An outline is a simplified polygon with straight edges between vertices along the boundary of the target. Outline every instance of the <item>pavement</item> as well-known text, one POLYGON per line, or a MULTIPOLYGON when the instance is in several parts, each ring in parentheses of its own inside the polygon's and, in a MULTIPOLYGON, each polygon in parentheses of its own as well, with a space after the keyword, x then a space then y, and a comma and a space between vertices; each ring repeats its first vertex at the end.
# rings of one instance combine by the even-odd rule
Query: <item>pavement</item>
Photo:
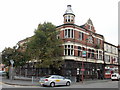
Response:
POLYGON ((40 86, 39 81, 35 79, 24 77, 14 77, 16 78, 12 80, 5 78, 7 77, 2 77, 2 83, 10 85, 14 85, 23 86, 40 86))
MULTIPOLYGON (((40 86, 39 81, 38 79, 29 78, 23 77, 17 77, 13 80, 7 79, 4 77, 2 77, 2 83, 10 85, 14 85, 23 86, 40 86)), ((96 79, 93 80, 91 79, 87 80, 82 81, 84 82, 79 81, 81 82, 73 82, 71 83, 77 85, 80 84, 87 84, 94 83, 107 82, 111 80, 109 79, 100 80, 96 79)))

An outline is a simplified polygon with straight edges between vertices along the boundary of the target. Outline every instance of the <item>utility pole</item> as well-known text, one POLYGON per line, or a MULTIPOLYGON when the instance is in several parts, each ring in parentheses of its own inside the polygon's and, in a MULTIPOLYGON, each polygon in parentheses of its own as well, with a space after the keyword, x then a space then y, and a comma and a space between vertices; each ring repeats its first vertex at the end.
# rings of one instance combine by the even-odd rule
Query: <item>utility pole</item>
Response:
POLYGON ((82 74, 82 82, 83 84, 84 76, 84 65, 82 60, 82 70, 81 68, 82 74))

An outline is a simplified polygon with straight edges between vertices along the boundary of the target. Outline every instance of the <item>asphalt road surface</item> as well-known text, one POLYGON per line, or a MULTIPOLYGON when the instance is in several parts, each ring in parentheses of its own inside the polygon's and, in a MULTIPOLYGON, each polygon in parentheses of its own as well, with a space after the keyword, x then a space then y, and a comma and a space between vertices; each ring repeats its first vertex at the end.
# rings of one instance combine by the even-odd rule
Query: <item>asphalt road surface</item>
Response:
MULTIPOLYGON (((120 82, 118 81, 108 81, 106 82, 101 82, 87 83, 76 83, 75 85, 75 83, 70 86, 64 86, 54 87, 57 88, 118 88, 118 83, 120 87, 120 82)), ((3 88, 50 88, 52 87, 48 87, 34 86, 26 86, 12 85, 5 84, 1 82, 0 83, 0 87, 3 88)))

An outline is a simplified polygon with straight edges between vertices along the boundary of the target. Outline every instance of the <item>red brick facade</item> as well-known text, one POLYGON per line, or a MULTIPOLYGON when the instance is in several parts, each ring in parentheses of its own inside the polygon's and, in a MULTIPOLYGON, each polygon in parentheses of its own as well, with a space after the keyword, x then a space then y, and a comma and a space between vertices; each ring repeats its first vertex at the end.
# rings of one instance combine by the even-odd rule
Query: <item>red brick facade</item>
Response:
MULTIPOLYGON (((74 24, 69 24, 71 25, 67 24, 69 25, 64 24, 62 25, 57 27, 58 30, 60 30, 60 37, 63 41, 65 43, 70 42, 80 44, 85 46, 83 47, 90 47, 94 49, 96 54, 96 50, 100 49, 103 50, 103 46, 104 42, 103 44, 104 38, 103 36, 96 33, 88 30, 89 29, 83 28, 81 28, 81 27, 74 24), (74 38, 65 38, 64 34, 65 36, 65 29, 67 28, 72 28, 74 31, 74 38), (79 33, 80 31, 84 32, 83 39, 81 40, 79 40, 79 33), (93 38, 93 43, 89 43, 88 40, 87 40, 89 36, 92 36, 93 38), (100 38, 99 41, 100 39, 100 44, 97 43, 98 38, 100 38), (88 34, 85 34, 86 33, 88 34)), ((76 50, 78 47, 74 45, 74 50, 75 48, 74 52, 74 56, 78 56, 78 50, 76 50)), ((96 55, 94 58, 96 59, 96 55)), ((94 29, 93 31, 95 31, 94 29)), ((86 51, 86 48, 85 49, 86 51)))
MULTIPOLYGON (((80 25, 80 26, 75 24, 75 16, 72 11, 70 6, 69 5, 64 15, 63 16, 64 21, 63 19, 64 24, 61 25, 56 28, 59 32, 60 30, 60 38, 63 42, 64 54, 63 56, 66 62, 66 63, 70 63, 72 61, 76 62, 73 64, 77 65, 77 60, 78 61, 80 62, 78 63, 82 63, 84 60, 84 67, 82 66, 81 67, 75 66, 78 68, 81 70, 81 68, 86 68, 85 69, 85 73, 86 78, 90 78, 91 76, 92 75, 97 78, 98 78, 99 75, 104 73, 103 69, 104 70, 103 66, 104 62, 103 58, 104 48, 104 36, 96 33, 96 31, 91 20, 89 19, 84 25, 80 25), (86 52, 84 57, 83 52, 86 52), (97 75, 98 73, 98 77, 97 75), (100 71, 97 71, 98 70, 100 71)), ((73 74, 77 75, 76 74, 76 70, 74 71, 74 70, 72 71, 72 67, 70 71, 75 73, 73 74)), ((81 65, 82 64, 78 64, 79 65, 81 65)), ((74 67, 74 68, 75 69, 77 68, 74 67)))
MULTIPOLYGON (((91 20, 89 18, 88 20, 85 24, 81 25, 76 25, 75 22, 75 16, 71 8, 71 5, 68 5, 67 9, 64 15, 63 16, 63 22, 65 22, 61 25, 56 27, 56 30, 60 31, 59 37, 62 41, 63 43, 61 47, 64 48, 63 57, 63 58, 65 62, 62 68, 61 73, 62 75, 67 76, 76 77, 76 75, 82 76, 81 71, 82 73, 82 69, 85 69, 84 73, 84 77, 87 78, 87 79, 92 77, 101 79, 101 76, 104 76, 105 72, 105 66, 104 53, 105 55, 104 48, 104 36, 96 33, 96 32, 95 28, 91 20), (85 54, 85 56, 83 56, 83 52, 87 52, 85 54), (79 74, 77 74, 77 69, 79 69, 79 74)), ((26 39, 18 43, 19 47, 20 45, 19 49, 20 51, 24 51, 26 47, 24 46, 28 39, 26 39)))

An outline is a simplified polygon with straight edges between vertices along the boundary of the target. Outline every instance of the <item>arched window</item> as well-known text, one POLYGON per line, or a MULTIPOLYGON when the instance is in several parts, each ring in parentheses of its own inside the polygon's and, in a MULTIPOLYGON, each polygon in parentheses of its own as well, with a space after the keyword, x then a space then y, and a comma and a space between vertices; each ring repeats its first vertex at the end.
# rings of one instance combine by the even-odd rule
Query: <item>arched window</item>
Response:
POLYGON ((79 46, 78 46, 78 56, 82 56, 81 53, 82 55, 81 51, 81 47, 79 46))
POLYGON ((91 58, 94 59, 94 52, 95 54, 94 50, 92 50, 92 54, 91 58))
POLYGON ((91 49, 88 49, 88 58, 91 58, 91 49))
POLYGON ((71 22, 70 17, 69 15, 68 18, 68 22, 71 22))

